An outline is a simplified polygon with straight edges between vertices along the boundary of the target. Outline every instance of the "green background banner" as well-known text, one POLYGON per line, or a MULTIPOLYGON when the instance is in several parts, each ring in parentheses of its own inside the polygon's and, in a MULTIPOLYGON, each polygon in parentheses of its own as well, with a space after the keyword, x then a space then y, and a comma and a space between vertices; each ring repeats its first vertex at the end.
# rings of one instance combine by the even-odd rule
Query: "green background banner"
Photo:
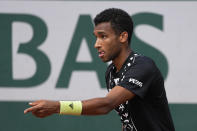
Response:
MULTIPOLYGON (((23 114, 23 110, 28 107, 28 103, 26 102, 1 102, 0 105, 0 121, 1 125, 0 127, 0 131, 120 131, 121 129, 120 119, 118 115, 117 115, 115 111, 113 111, 107 115, 99 116, 65 116, 55 115, 45 118, 37 118, 35 117, 30 113, 26 115, 23 114)), ((197 116, 196 118, 197 112, 197 105, 195 104, 170 104, 170 108, 173 118, 176 130, 177 131, 196 131, 197 127, 197 116)))

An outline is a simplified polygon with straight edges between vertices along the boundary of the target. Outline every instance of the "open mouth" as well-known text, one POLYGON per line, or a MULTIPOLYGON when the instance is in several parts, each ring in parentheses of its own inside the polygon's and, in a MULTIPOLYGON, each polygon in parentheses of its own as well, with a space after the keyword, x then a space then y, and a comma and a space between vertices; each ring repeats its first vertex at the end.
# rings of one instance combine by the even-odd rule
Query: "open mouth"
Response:
POLYGON ((98 54, 99 52, 99 57, 103 57, 105 53, 103 52, 105 51, 99 51, 98 54))

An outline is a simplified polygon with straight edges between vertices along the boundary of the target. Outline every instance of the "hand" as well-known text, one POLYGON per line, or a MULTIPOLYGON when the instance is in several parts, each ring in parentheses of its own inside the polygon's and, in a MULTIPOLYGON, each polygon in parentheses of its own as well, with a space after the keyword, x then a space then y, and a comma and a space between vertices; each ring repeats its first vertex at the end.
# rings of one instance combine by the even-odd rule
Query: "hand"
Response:
POLYGON ((36 101, 28 104, 33 107, 27 108, 28 109, 24 110, 24 114, 29 113, 27 112, 32 112, 33 115, 37 117, 43 118, 53 114, 55 113, 59 113, 60 111, 60 105, 59 101, 52 101, 42 100, 38 100, 40 101, 36 101))

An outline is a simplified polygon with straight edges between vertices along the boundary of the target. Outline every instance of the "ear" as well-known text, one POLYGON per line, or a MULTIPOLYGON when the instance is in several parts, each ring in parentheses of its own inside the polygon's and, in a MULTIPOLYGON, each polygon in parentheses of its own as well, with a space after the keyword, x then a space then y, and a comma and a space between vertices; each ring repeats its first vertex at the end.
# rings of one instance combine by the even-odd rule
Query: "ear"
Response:
POLYGON ((121 33, 120 36, 120 42, 122 43, 126 43, 124 42, 128 41, 128 33, 125 31, 121 33))

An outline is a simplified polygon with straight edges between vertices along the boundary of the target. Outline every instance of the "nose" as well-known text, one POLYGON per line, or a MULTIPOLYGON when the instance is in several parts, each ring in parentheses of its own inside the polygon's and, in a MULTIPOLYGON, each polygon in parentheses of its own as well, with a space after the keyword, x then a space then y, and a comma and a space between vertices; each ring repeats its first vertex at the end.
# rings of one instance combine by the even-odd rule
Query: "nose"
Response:
POLYGON ((94 47, 97 49, 101 47, 101 43, 98 38, 95 43, 94 47))

